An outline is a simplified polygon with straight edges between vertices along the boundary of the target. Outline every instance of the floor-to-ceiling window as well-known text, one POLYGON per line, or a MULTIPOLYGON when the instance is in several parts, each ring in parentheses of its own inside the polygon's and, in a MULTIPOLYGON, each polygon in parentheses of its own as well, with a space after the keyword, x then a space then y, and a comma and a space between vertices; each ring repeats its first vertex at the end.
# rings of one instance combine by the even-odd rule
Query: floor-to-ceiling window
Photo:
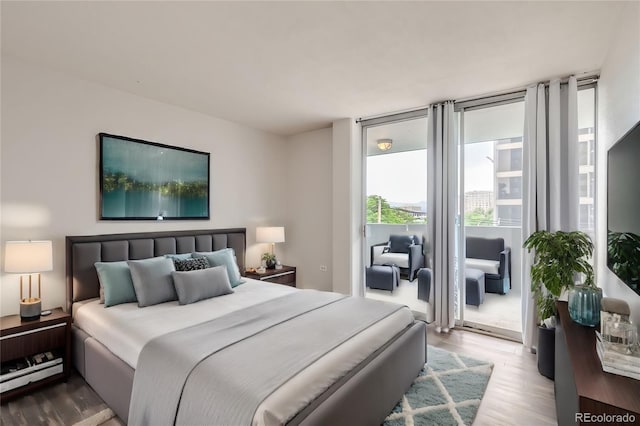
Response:
MULTIPOLYGON (((369 266, 373 263, 371 246, 387 243, 391 235, 414 235, 423 244, 423 254, 426 248, 427 198, 427 124, 425 114, 417 117, 391 117, 387 120, 376 121, 372 124, 363 123, 363 137, 365 149, 365 167, 366 196, 365 200, 366 222, 366 234, 364 252, 365 266, 369 266)), ((366 297, 406 304, 414 311, 424 315, 427 309, 427 301, 419 300, 417 292, 418 281, 404 270, 400 277, 399 286, 391 290, 366 287, 366 297)))
POLYGON ((459 114, 461 152, 459 165, 461 176, 462 235, 458 243, 462 245, 461 274, 457 319, 468 326, 497 332, 519 340, 521 332, 521 290, 520 275, 521 267, 520 250, 521 244, 523 139, 524 121, 524 101, 518 100, 503 104, 492 104, 460 109, 459 114), (504 241, 504 249, 510 254, 503 260, 495 244, 483 241, 504 241), (488 277, 503 275, 489 282, 488 277), (499 273, 506 266, 507 272, 499 273))
MULTIPOLYGON (((522 329, 522 253, 523 190, 524 138, 524 90, 507 94, 456 103, 459 140, 458 195, 459 201, 455 219, 460 226, 456 228, 456 234, 448 237, 458 243, 455 280, 455 316, 460 324, 493 332, 520 340, 522 329), (481 260, 494 261, 494 265, 480 265, 476 262, 468 265, 467 238, 502 239, 507 258, 499 253, 473 254, 481 260), (484 266, 497 271, 485 271, 485 276, 500 274, 501 290, 495 291, 495 282, 481 290, 478 273, 484 266), (477 292, 477 297, 468 299, 469 292, 477 292), (507 272, 502 273, 504 262, 508 263, 507 272)), ((426 223, 436 219, 427 217, 427 170, 428 158, 426 109, 408 113, 362 121, 365 150, 364 162, 366 190, 363 200, 366 205, 366 237, 363 251, 366 267, 372 264, 371 246, 386 242, 391 234, 414 234, 424 238, 425 266, 431 267, 426 223)), ((579 83, 578 105, 579 183, 580 187, 579 228, 593 236, 595 221, 595 155, 596 91, 594 83, 579 83)), ((404 276, 398 291, 371 289, 366 291, 367 297, 392 300, 408 304, 414 311, 424 312, 429 308, 425 302, 418 299, 416 285, 404 276)))

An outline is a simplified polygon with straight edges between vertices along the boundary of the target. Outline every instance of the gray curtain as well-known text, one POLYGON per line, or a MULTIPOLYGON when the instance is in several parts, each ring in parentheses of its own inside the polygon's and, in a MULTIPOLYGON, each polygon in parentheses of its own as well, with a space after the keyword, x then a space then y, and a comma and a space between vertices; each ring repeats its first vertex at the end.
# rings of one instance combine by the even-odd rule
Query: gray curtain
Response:
MULTIPOLYGON (((577 106, 577 82, 575 77, 570 77, 567 85, 561 85, 559 80, 550 81, 548 93, 543 83, 527 89, 525 97, 525 123, 523 153, 523 205, 522 242, 536 230, 576 230, 578 226, 579 198, 579 174, 577 106)), ((537 346, 537 318, 531 290, 530 268, 533 261, 533 255, 522 249, 523 266, 522 271, 523 294, 522 299, 522 333, 524 346, 530 348, 537 346)))
POLYGON ((456 298, 454 285, 456 272, 455 239, 456 215, 458 181, 456 169, 457 148, 455 135, 454 110, 453 102, 449 101, 445 103, 430 105, 428 115, 428 136, 427 140, 428 156, 428 192, 430 199, 428 205, 428 218, 429 240, 433 242, 432 247, 433 266, 432 271, 432 285, 433 289, 432 318, 438 332, 447 332, 454 327, 454 318, 456 298))

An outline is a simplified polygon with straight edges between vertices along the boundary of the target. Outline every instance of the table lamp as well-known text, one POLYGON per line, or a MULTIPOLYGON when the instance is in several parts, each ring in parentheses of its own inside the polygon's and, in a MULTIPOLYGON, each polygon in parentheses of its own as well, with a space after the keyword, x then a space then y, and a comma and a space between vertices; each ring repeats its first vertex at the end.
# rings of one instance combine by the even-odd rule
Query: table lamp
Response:
POLYGON ((41 312, 41 277, 40 272, 49 271, 53 270, 52 247, 52 241, 7 241, 5 247, 5 262, 4 271, 10 273, 20 273, 20 315, 22 319, 27 320, 39 319, 41 312), (33 275, 37 275, 38 285, 38 290, 37 297, 33 297, 32 288, 32 279, 33 275), (25 275, 28 275, 28 297, 24 297, 23 282, 25 275))
MULTIPOLYGON (((272 265, 268 264, 269 269, 274 269, 276 262, 276 258, 274 253, 274 249, 275 243, 285 242, 285 234, 284 227, 256 227, 256 241, 259 243, 271 243, 271 254, 270 259, 272 259, 272 265)), ((263 260, 265 257, 263 254, 263 260)))

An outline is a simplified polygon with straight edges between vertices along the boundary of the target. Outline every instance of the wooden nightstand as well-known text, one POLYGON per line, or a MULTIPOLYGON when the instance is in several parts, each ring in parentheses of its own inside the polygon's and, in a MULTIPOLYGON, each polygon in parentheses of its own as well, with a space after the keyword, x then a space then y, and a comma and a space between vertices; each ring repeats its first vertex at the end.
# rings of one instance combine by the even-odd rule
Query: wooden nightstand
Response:
POLYGON ((56 307, 49 316, 41 316, 38 320, 22 321, 19 315, 4 316, 0 318, 0 360, 3 366, 10 362, 39 354, 50 352, 54 355, 55 361, 44 360, 42 364, 26 369, 21 378, 11 380, 20 380, 21 386, 0 393, 0 400, 3 402, 48 384, 67 379, 70 373, 71 343, 71 316, 56 307), (62 362, 58 361, 61 356, 62 362))
POLYGON ((256 272, 246 272, 245 276, 249 278, 272 283, 284 284, 289 286, 296 287, 296 267, 288 266, 283 265, 281 269, 267 269, 265 273, 260 274, 256 272))

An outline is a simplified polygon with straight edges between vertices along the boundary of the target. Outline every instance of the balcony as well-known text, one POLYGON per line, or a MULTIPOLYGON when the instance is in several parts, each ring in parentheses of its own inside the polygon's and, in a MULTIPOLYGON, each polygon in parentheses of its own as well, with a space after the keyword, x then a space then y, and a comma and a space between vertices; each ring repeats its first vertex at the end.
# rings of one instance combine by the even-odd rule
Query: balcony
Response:
MULTIPOLYGON (((491 238, 504 238, 506 247, 511 247, 511 291, 506 295, 486 293, 484 302, 479 306, 466 305, 463 313, 465 324, 477 328, 497 332, 515 339, 519 339, 521 331, 521 278, 522 252, 521 228, 508 226, 465 226, 465 234, 469 236, 491 238)), ((431 306, 425 302, 417 299, 417 280, 410 282, 403 278, 397 290, 392 293, 384 290, 366 289, 366 297, 405 304, 413 310, 418 317, 431 318, 430 312, 431 306)), ((408 224, 404 225, 388 224, 367 224, 367 247, 365 255, 366 266, 370 266, 370 252, 369 247, 374 244, 386 242, 390 234, 407 234, 426 235, 426 224, 408 224)), ((425 248, 427 266, 431 265, 430 247, 429 242, 425 240, 425 248)), ((461 313, 457 312, 456 318, 460 317, 461 313)))

